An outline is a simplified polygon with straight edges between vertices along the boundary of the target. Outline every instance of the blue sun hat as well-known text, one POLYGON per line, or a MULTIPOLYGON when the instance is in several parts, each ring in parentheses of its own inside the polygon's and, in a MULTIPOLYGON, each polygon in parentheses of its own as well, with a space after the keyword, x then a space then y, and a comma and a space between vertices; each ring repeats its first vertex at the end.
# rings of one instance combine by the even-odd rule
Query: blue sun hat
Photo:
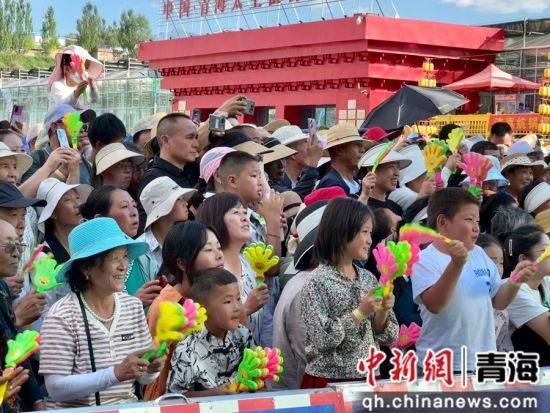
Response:
POLYGON ((146 253, 148 249, 148 244, 144 242, 140 242, 136 241, 124 234, 114 219, 106 217, 99 217, 87 221, 75 227, 70 233, 68 238, 70 254, 70 259, 66 262, 58 275, 58 279, 65 279, 67 273, 71 266, 75 261, 93 256, 119 247, 126 246, 128 250, 128 256, 129 262, 146 253))
MULTIPOLYGON (((485 181, 496 180, 498 183, 498 187, 501 187, 509 185, 509 181, 502 175, 500 168, 500 164, 497 158, 493 156, 489 155, 483 155, 487 158, 492 162, 493 166, 489 171, 485 180, 485 181)), ((466 177, 462 183, 469 183, 469 177, 466 177)))

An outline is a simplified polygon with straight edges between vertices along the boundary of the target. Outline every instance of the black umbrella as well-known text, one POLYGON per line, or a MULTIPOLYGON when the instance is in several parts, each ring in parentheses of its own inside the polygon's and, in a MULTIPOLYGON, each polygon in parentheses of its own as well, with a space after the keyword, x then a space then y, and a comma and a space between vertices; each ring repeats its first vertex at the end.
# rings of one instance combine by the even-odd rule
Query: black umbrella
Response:
POLYGON ((467 103, 468 99, 456 92, 441 88, 431 88, 406 85, 371 111, 371 112, 360 128, 362 130, 377 126, 387 131, 397 129, 434 116, 445 114, 467 103))

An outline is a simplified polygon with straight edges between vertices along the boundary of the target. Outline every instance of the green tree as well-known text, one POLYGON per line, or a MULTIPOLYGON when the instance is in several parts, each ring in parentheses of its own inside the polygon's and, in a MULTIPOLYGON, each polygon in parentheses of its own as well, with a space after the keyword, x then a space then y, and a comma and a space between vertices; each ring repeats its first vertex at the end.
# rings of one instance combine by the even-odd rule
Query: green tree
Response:
POLYGON ((102 46, 110 48, 120 46, 119 35, 119 29, 117 24, 114 20, 110 25, 104 25, 101 35, 101 42, 102 46))
POLYGON ((41 35, 42 33, 42 47, 48 54, 55 50, 57 50, 59 47, 54 10, 53 6, 50 6, 43 17, 42 22, 41 35))
POLYGON ((25 9, 24 0, 20 0, 14 5, 15 11, 15 22, 13 35, 12 48, 13 50, 18 51, 22 50, 24 45, 24 17, 25 9))
POLYGON ((25 2, 24 15, 24 23, 22 45, 22 50, 26 51, 30 50, 33 46, 33 24, 31 12, 32 12, 30 2, 25 2))
POLYGON ((99 15, 97 7, 89 2, 84 6, 81 18, 77 20, 77 38, 79 45, 88 50, 92 55, 97 56, 98 49, 100 45, 102 20, 99 15))
POLYGON ((144 15, 138 14, 134 14, 133 10, 129 10, 122 13, 120 20, 119 33, 119 44, 127 51, 130 56, 135 57, 137 50, 137 45, 141 42, 149 40, 152 38, 152 33, 147 19, 144 15))

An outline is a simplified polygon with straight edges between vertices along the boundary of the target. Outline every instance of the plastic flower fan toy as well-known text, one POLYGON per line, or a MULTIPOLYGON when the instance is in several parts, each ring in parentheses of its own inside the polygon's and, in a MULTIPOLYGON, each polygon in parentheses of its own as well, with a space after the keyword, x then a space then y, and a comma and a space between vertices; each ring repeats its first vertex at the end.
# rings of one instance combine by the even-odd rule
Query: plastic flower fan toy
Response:
POLYGON ((155 327, 155 334, 153 348, 141 357, 148 361, 152 359, 163 356, 167 351, 169 342, 176 342, 180 341, 192 333, 204 329, 204 323, 206 320, 206 309, 190 299, 185 299, 183 306, 178 303, 169 301, 162 301, 159 305, 159 315, 155 327))
POLYGON ((381 242, 373 251, 373 255, 375 258, 377 268, 380 274, 380 278, 379 280, 380 286, 374 293, 376 297, 386 296, 392 291, 392 277, 394 273, 398 268, 393 255, 390 249, 381 242))
POLYGON ((447 143, 450 151, 454 154, 456 154, 461 146, 464 135, 462 128, 455 128, 449 133, 447 143))
POLYGON ((395 258, 395 261, 398 267, 394 273, 392 277, 392 281, 399 277, 405 275, 408 269, 408 265, 412 258, 411 247, 410 243, 403 241, 396 242, 388 241, 387 246, 390 250, 395 258))
POLYGON ((34 263, 35 274, 32 282, 38 293, 43 293, 53 289, 61 285, 65 284, 57 282, 57 276, 64 265, 58 265, 56 260, 46 255, 36 260, 34 263))
POLYGON ((24 275, 31 271, 33 269, 35 261, 40 258, 47 255, 43 253, 43 251, 45 247, 44 245, 38 245, 34 250, 31 255, 29 259, 24 266, 20 274, 20 275, 24 275))
MULTIPOLYGON (((5 370, 3 374, 9 378, 17 366, 25 361, 33 354, 39 351, 40 347, 39 343, 40 339, 40 334, 33 330, 28 330, 17 334, 14 340, 8 340, 7 344, 8 350, 5 359, 5 370)), ((9 379, 0 385, 0 405, 2 404, 9 381, 9 379)))
POLYGON ((435 176, 436 184, 440 185, 442 181, 441 180, 441 171, 446 160, 446 153, 440 144, 432 140, 425 147, 422 151, 424 157, 425 165, 427 171, 429 176, 435 176))
POLYGON ((421 327, 416 324, 417 323, 412 322, 408 327, 403 324, 400 327, 397 339, 394 343, 390 346, 396 348, 405 348, 413 346, 421 335, 421 327))
POLYGON ((442 239, 445 243, 450 243, 451 241, 449 238, 445 237, 434 230, 416 223, 406 224, 402 226, 399 232, 399 241, 407 241, 412 244, 419 246, 426 244, 431 243, 438 239, 442 239))
POLYGON ((84 124, 81 120, 79 113, 68 113, 63 117, 63 122, 67 130, 67 133, 71 139, 71 143, 74 149, 78 149, 78 137, 82 128, 84 124))
MULTIPOLYGON (((87 77, 84 66, 84 60, 79 56, 75 54, 72 54, 71 57, 70 67, 73 69, 80 78, 83 81, 87 80, 87 77)), ((86 98, 87 100, 87 92, 85 89, 82 94, 85 100, 86 98)))
POLYGON ((470 192, 476 197, 482 193, 482 186, 483 182, 487 177, 488 172, 493 166, 492 162, 487 158, 480 154, 474 152, 470 152, 462 155, 462 162, 459 167, 464 171, 469 178, 470 184, 470 192))
POLYGON ((374 174, 379 165, 383 160, 389 156, 389 155, 397 145, 398 144, 398 140, 394 141, 396 142, 390 142, 386 143, 382 149, 376 157, 373 164, 372 171, 374 174))
POLYGON ((279 381, 279 375, 283 370, 283 361, 280 350, 276 348, 267 348, 257 347, 254 351, 248 348, 244 350, 243 359, 239 365, 237 375, 229 384, 229 388, 232 392, 255 391, 265 387, 265 380, 279 381))
POLYGON ((255 272, 257 285, 261 285, 265 278, 265 273, 271 268, 279 263, 279 256, 272 256, 273 252, 273 246, 264 244, 263 242, 259 242, 251 244, 243 250, 243 254, 255 272))
MULTIPOLYGON (((541 263, 547 259, 550 259, 550 244, 544 251, 536 260, 536 261, 531 264, 532 266, 536 267, 541 263)), ((518 282, 520 277, 518 273, 514 273, 511 277, 513 281, 518 282)))

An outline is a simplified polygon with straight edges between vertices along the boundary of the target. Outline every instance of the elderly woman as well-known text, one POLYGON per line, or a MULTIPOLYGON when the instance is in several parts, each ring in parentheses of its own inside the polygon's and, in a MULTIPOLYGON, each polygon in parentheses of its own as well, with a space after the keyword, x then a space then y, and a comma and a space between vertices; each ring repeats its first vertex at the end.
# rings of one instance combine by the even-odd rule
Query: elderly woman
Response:
POLYGON ((65 408, 133 402, 137 400, 133 390, 134 380, 145 385, 153 381, 164 362, 164 356, 148 362, 140 357, 151 347, 152 342, 141 302, 135 298, 123 293, 125 276, 130 262, 147 251, 147 244, 135 241, 124 234, 112 218, 96 218, 79 225, 70 233, 69 242, 71 257, 65 264, 58 277, 67 279, 72 292, 53 305, 45 320, 41 330, 42 338, 39 374, 43 375, 49 396, 48 402, 49 408, 65 408))

